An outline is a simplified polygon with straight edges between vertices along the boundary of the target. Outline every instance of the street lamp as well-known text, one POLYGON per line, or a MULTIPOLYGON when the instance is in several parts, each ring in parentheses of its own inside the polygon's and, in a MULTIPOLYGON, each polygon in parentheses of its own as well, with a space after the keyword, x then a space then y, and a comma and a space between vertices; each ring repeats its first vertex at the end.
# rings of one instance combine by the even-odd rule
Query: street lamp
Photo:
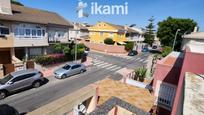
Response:
POLYGON ((173 43, 172 51, 174 51, 175 44, 178 32, 181 30, 179 29, 177 29, 173 43))

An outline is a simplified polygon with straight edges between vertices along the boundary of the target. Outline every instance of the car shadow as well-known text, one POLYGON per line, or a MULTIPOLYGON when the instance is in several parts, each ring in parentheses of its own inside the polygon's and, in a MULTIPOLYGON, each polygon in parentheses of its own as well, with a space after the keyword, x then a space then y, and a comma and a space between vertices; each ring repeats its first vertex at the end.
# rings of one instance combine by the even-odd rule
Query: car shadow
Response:
POLYGON ((18 110, 17 110, 13 107, 7 104, 4 104, 0 105, 0 115, 26 115, 27 113, 26 112, 22 113, 19 113, 18 110))
MULTIPOLYGON (((33 89, 33 87, 31 86, 24 88, 10 93, 6 96, 8 97, 12 95, 20 93, 28 90, 33 89)), ((50 81, 46 78, 45 77, 42 83, 41 81, 41 86, 40 87, 48 83, 50 81)), ((1 114, 0 113, 0 115, 1 115, 1 114)))

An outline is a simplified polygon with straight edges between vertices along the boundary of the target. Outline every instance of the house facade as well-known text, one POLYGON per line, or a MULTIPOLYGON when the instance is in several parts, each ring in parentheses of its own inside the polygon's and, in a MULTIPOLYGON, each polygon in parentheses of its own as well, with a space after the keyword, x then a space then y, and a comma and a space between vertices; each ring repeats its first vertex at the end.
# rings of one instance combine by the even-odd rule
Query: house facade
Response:
MULTIPOLYGON (((8 9, 10 5, 10 9, 11 14, 0 13, 0 26, 1 30, 0 37, 0 63, 2 64, 6 64, 19 62, 24 59, 27 60, 28 58, 40 55, 43 55, 47 53, 47 47, 48 47, 50 43, 63 42, 68 42, 68 31, 72 26, 73 25, 64 19, 64 18, 57 14, 53 12, 46 11, 30 8, 23 6, 18 5, 10 4, 10 0, 7 1, 8 9)), ((0 6, 3 7, 7 7, 5 6, 0 6)))
POLYGON ((134 30, 126 26, 117 25, 105 22, 98 22, 97 24, 89 28, 89 32, 90 42, 95 43, 104 43, 104 41, 106 38, 110 38, 117 43, 122 44, 124 44, 125 41, 128 41, 128 39, 133 38, 133 37, 137 32, 134 30))
POLYGON ((73 41, 76 37, 77 40, 89 40, 89 30, 88 29, 89 25, 88 24, 80 23, 73 23, 74 27, 75 28, 69 29, 69 40, 73 41))
MULTIPOLYGON (((204 74, 204 68, 203 70, 204 62, 204 47, 203 43, 199 41, 195 42, 189 42, 185 44, 182 45, 185 46, 185 50, 182 52, 173 52, 161 60, 158 61, 156 67, 153 77, 153 85, 154 94, 157 98, 157 102, 160 109, 159 110, 161 114, 181 115, 187 111, 184 111, 186 107, 189 103, 184 103, 185 99, 184 97, 189 98, 189 96, 184 91, 187 84, 186 83, 187 78, 185 78, 189 75, 185 75, 189 72, 196 75, 200 75, 199 76, 204 74)), ((197 89, 192 87, 192 91, 197 89)), ((191 39, 199 39, 197 38, 192 38, 188 37, 191 39)), ((195 108, 196 104, 192 107, 195 108)), ((191 98, 194 95, 190 95, 191 98)), ((187 36, 192 35, 191 33, 187 36)))
POLYGON ((201 43, 199 44, 204 44, 204 32, 193 32, 190 34, 184 35, 183 37, 181 49, 185 50, 183 49, 185 49, 187 45, 192 44, 196 44, 201 43))

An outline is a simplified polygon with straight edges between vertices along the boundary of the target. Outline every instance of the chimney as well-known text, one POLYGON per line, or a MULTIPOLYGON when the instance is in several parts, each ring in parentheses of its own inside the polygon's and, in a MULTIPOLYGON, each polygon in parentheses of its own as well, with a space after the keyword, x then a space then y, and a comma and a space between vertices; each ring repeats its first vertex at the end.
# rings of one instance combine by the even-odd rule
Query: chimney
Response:
POLYGON ((12 15, 11 2, 10 0, 0 0, 0 14, 3 14, 12 15))
POLYGON ((193 33, 194 32, 198 32, 198 27, 196 26, 195 25, 193 33))

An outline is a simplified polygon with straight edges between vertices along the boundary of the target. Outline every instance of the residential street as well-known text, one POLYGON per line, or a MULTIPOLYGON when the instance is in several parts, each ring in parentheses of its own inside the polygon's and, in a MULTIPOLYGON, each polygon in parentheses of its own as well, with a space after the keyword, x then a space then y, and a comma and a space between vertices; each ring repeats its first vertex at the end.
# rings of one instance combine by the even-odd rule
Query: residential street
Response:
POLYGON ((19 111, 21 113, 26 113, 34 110, 40 107, 41 106, 51 102, 75 91, 83 87, 95 82, 99 80, 101 80, 108 76, 112 76, 112 79, 117 80, 121 79, 122 76, 116 73, 115 72, 125 67, 134 69, 134 68, 143 66, 148 62, 147 59, 150 54, 148 53, 143 53, 138 55, 134 57, 127 57, 129 56, 122 57, 112 56, 94 52, 90 52, 89 56, 93 58, 93 66, 89 67, 88 67, 86 72, 82 74, 73 76, 69 78, 61 80, 55 79, 53 76, 48 78, 49 82, 46 84, 37 89, 32 89, 21 92, 10 96, 0 101, 0 104, 7 104, 13 107, 19 111))

